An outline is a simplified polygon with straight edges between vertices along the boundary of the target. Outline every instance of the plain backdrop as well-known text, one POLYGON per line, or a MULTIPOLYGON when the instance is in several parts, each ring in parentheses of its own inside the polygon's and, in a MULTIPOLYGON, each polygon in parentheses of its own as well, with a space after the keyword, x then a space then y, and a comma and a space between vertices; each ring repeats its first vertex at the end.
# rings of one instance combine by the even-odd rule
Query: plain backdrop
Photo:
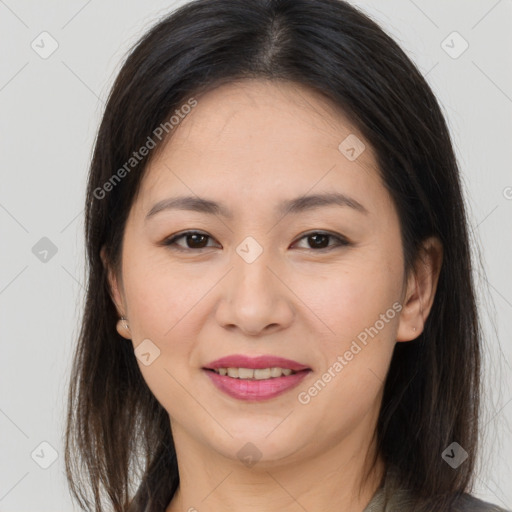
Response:
MULTIPOLYGON (((0 0, 0 105, 1 177, 0 200, 1 249, 0 282, 0 511, 23 512, 73 511, 73 507, 64 477, 63 450, 64 415, 72 349, 76 342, 84 289, 83 206, 87 172, 92 146, 108 91, 129 47, 157 20, 183 2, 164 1, 74 0, 44 2, 33 0, 0 0)), ((354 2, 395 38, 427 78, 440 102, 450 127, 461 170, 470 217, 475 255, 484 265, 474 271, 486 337, 484 415, 486 435, 475 491, 476 496, 512 509, 512 432, 512 381, 511 374, 512 290, 511 264, 512 249, 512 0, 359 0, 354 2)))

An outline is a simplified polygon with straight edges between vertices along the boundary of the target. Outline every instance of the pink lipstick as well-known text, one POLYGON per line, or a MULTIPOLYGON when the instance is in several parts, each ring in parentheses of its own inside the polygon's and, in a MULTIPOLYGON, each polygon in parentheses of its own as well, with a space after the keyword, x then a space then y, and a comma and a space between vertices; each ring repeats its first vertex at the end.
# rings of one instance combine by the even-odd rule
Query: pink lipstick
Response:
POLYGON ((250 357, 242 355, 232 355, 218 359, 207 364, 203 369, 216 387, 233 398, 249 401, 260 401, 269 399, 279 395, 297 386, 311 370, 308 366, 285 358, 269 355, 254 357, 250 357))

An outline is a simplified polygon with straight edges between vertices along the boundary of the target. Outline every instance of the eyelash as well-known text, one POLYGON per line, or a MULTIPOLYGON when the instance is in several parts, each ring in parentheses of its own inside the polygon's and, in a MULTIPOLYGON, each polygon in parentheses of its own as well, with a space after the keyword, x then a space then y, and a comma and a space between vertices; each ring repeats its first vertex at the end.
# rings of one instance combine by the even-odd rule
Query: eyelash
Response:
MULTIPOLYGON (((192 251, 197 252, 211 247, 191 248, 185 248, 179 247, 175 242, 181 238, 185 238, 190 235, 201 235, 205 236, 209 239, 213 239, 205 233, 197 231, 185 231, 172 236, 164 240, 161 244, 179 252, 187 252, 192 251)), ((337 240, 337 245, 327 247, 318 249, 310 248, 308 249, 315 252, 327 252, 337 247, 342 247, 351 245, 349 241, 340 235, 335 235, 331 233, 319 231, 313 231, 303 235, 299 240, 315 235, 321 235, 337 240)))

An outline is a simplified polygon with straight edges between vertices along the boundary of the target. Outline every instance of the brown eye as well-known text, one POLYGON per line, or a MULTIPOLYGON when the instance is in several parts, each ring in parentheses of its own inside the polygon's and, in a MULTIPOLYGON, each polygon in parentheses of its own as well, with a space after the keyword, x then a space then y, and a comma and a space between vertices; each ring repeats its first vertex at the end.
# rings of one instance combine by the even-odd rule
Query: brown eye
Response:
MULTIPOLYGON (((215 247, 212 245, 208 245, 208 240, 214 240, 210 236, 204 233, 195 231, 186 231, 173 236, 165 240, 162 244, 175 250, 180 251, 196 251, 210 247, 215 247), (180 239, 185 239, 185 245, 178 243, 180 239)), ((337 247, 350 245, 350 243, 343 237, 329 233, 319 232, 312 232, 303 236, 299 240, 306 239, 308 244, 307 249, 320 251, 333 249, 337 247), (334 244, 328 242, 335 240, 334 244)))
POLYGON ((308 241, 308 243, 310 243, 313 248, 325 248, 329 246, 329 241, 330 237, 329 235, 321 234, 313 234, 315 235, 310 235, 307 237, 308 241))
POLYGON ((322 250, 329 250, 336 247, 350 245, 348 241, 344 238, 338 235, 328 233, 320 232, 313 232, 303 236, 300 240, 306 239, 309 246, 305 249, 322 250), (329 244, 329 239, 334 239, 336 243, 334 244, 329 244))
POLYGON ((210 236, 200 232, 192 231, 187 231, 171 237, 163 242, 163 245, 167 246, 171 246, 177 250, 185 250, 203 249, 211 246, 206 245, 207 241, 212 238, 210 236), (184 247, 176 242, 181 239, 185 239, 186 243, 185 247, 184 247))

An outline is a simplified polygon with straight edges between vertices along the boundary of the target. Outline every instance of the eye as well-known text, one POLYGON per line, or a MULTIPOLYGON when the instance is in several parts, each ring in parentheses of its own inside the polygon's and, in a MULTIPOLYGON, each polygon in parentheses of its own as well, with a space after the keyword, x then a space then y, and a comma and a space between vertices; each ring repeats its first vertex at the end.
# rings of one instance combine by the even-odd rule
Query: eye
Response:
MULTIPOLYGON (((162 242, 162 245, 167 246, 179 251, 198 250, 213 246, 206 245, 208 240, 213 238, 204 233, 196 231, 186 231, 172 236, 162 242), (184 247, 176 242, 181 239, 185 239, 186 246, 184 247)), ((298 240, 306 239, 311 246, 305 249, 322 250, 330 250, 336 247, 351 245, 343 236, 323 232, 309 232, 298 240), (334 239, 336 244, 329 244, 329 239, 334 239)))
POLYGON ((324 232, 310 232, 303 236, 299 240, 307 239, 307 242, 313 247, 306 247, 307 249, 322 250, 330 250, 336 247, 350 245, 350 243, 342 236, 324 232), (329 239, 333 239, 337 242, 333 245, 328 244, 329 239))
POLYGON ((171 248, 181 251, 186 251, 190 249, 203 249, 209 246, 205 245, 206 240, 212 238, 208 235, 197 231, 186 231, 173 236, 167 239, 163 243, 163 245, 168 246, 174 246, 171 248), (178 240, 182 239, 182 238, 186 240, 186 248, 176 243, 178 240))

